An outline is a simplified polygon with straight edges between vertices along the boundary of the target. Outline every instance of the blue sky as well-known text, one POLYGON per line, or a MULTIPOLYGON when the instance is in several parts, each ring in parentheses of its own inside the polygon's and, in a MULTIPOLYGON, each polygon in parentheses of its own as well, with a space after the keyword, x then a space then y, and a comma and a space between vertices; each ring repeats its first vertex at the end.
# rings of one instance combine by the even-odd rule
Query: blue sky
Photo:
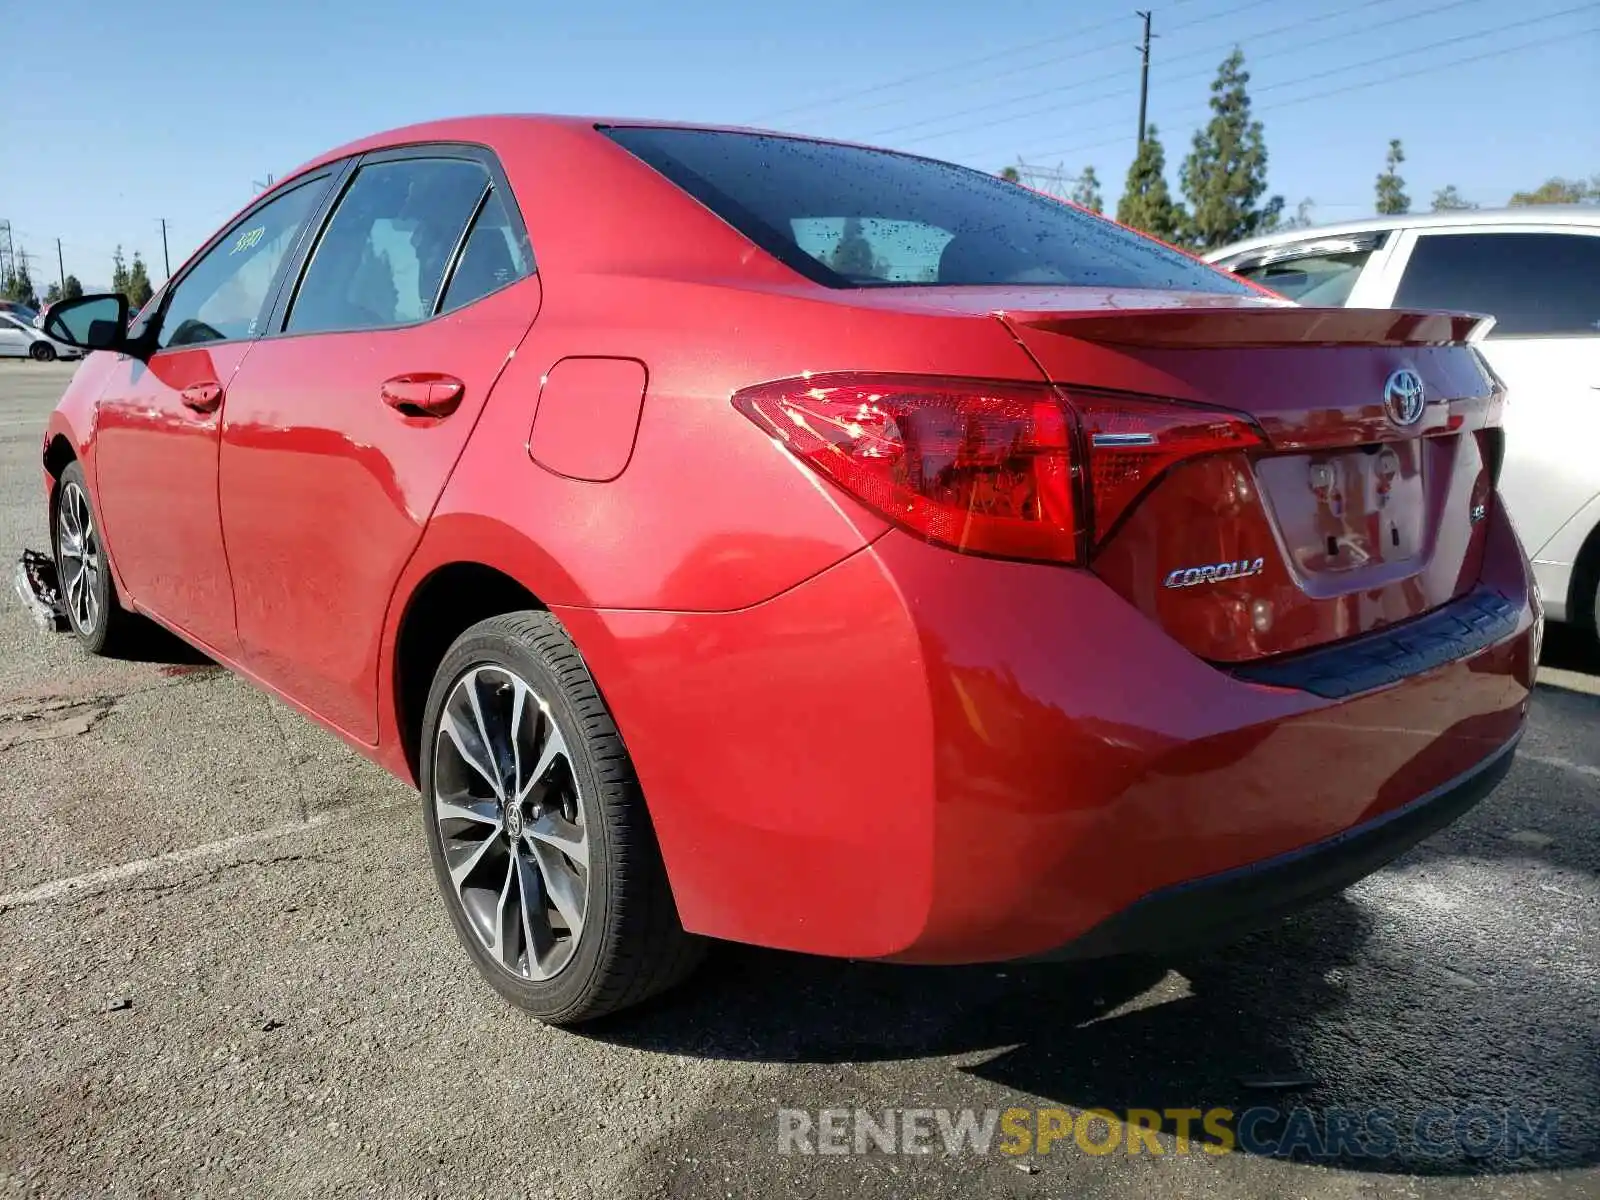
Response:
MULTIPOLYGON (((1113 205, 1136 143, 1139 3, 1015 0, 1008 5, 852 0, 544 5, 525 0, 278 0, 270 6, 167 0, 76 5, 71 27, 50 4, 9 5, 0 89, 0 212, 32 255, 39 290, 56 274, 54 238, 61 237, 67 269, 91 285, 109 280, 112 247, 141 251, 161 280, 160 216, 168 219, 173 267, 252 194, 252 184, 355 136, 430 117, 477 112, 556 111, 749 123, 897 146, 994 170, 1019 158, 1072 170, 1094 164, 1113 205)), ((1321 222, 1367 214, 1388 138, 1402 137, 1408 158, 1402 172, 1416 209, 1448 182, 1486 206, 1553 176, 1600 173, 1600 1, 1551 0, 1142 0, 1156 15, 1149 110, 1166 146, 1172 186, 1194 127, 1205 119, 1209 79, 1233 42, 1243 46, 1269 148, 1271 184, 1289 203, 1312 197, 1321 222)))

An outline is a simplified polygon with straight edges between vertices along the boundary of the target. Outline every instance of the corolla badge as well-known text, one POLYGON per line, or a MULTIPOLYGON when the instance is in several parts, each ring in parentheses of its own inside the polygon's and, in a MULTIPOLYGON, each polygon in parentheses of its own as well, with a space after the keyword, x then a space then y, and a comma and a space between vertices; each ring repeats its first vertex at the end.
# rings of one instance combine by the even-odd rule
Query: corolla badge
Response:
POLYGON ((1184 588, 1233 580, 1261 574, 1264 570, 1264 559, 1256 558, 1172 570, 1162 582, 1166 588, 1184 588))
POLYGON ((1424 385, 1419 375, 1412 369, 1404 368, 1391 373, 1385 384, 1383 394, 1384 407, 1391 421, 1398 426, 1405 427, 1415 424, 1422 418, 1426 405, 1424 385))

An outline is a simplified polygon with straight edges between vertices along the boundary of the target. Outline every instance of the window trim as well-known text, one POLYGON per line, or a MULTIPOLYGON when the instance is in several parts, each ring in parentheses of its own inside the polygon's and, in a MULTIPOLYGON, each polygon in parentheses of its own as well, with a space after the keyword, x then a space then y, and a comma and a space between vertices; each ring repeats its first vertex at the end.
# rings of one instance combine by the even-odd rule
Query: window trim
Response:
POLYGON ((302 238, 293 260, 291 277, 281 285, 267 320, 263 340, 357 333, 380 334, 391 331, 412 329, 466 311, 480 301, 538 274, 538 262, 513 190, 493 149, 478 142, 414 142, 370 151, 346 160, 347 169, 330 193, 329 200, 315 216, 315 235, 302 238), (485 169, 489 180, 474 205, 449 259, 428 315, 410 322, 377 326, 357 326, 334 329, 294 330, 285 328, 294 303, 339 206, 361 168, 381 163, 428 159, 464 160, 474 162, 485 169), (500 189, 509 220, 529 248, 529 271, 502 286, 444 314, 438 310, 474 223, 491 190, 500 189))
MULTIPOLYGON (((1417 244, 1422 237, 1441 237, 1467 235, 1501 235, 1538 234, 1600 238, 1600 226, 1552 222, 1476 222, 1442 227, 1416 227, 1403 230, 1397 241, 1393 256, 1388 263, 1381 293, 1372 299, 1376 307, 1394 308, 1397 296, 1417 244)), ((1485 342, 1503 342, 1600 337, 1600 332, 1528 333, 1497 333, 1492 327, 1485 336, 1485 342)))
POLYGON ((320 217, 330 195, 342 177, 344 163, 335 162, 286 180, 253 202, 231 222, 221 228, 196 251, 178 273, 163 283, 147 316, 140 318, 136 340, 150 339, 150 357, 214 346, 259 340, 268 328, 290 266, 305 241, 307 231, 320 217), (255 333, 246 336, 172 346, 156 345, 172 297, 214 249, 264 208, 303 186, 320 183, 323 190, 297 228, 291 245, 276 269, 256 319, 260 326, 255 333))
POLYGON ((1215 265, 1236 273, 1240 268, 1252 268, 1272 266, 1302 258, 1336 254, 1347 254, 1365 252, 1370 255, 1383 248, 1389 237, 1389 231, 1381 230, 1344 235, 1313 237, 1288 243, 1280 243, 1228 256, 1218 260, 1215 265))

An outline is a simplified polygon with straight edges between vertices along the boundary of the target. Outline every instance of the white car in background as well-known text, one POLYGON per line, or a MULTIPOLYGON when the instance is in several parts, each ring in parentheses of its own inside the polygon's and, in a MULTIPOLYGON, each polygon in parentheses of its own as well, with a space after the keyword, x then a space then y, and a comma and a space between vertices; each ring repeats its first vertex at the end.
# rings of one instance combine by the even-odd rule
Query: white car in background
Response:
POLYGON ((23 357, 46 362, 58 359, 75 359, 81 356, 82 351, 48 337, 40 330, 27 323, 18 314, 10 312, 0 312, 0 357, 23 357))
POLYGON ((1595 629, 1600 603, 1600 206, 1574 205, 1455 211, 1388 217, 1273 234, 1209 252, 1206 259, 1305 305, 1451 309, 1490 314, 1498 319, 1479 349, 1507 385, 1506 449, 1500 490, 1531 559, 1549 618, 1595 629))

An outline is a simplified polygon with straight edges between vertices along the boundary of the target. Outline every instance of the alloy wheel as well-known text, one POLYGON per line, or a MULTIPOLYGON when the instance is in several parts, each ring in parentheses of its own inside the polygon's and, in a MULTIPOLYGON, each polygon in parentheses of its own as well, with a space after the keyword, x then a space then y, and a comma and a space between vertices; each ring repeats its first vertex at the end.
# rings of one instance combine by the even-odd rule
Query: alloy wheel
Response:
POLYGON ((58 543, 60 550, 62 595, 74 625, 85 636, 93 634, 100 619, 99 585, 103 562, 92 513, 85 490, 73 481, 64 486, 58 509, 58 543))
POLYGON ((484 664, 467 669, 452 687, 443 707, 435 736, 431 800, 451 885, 474 934, 500 969, 525 980, 551 979, 570 962, 583 935, 588 898, 590 844, 583 803, 566 738, 549 704, 520 676, 500 665, 484 664))

